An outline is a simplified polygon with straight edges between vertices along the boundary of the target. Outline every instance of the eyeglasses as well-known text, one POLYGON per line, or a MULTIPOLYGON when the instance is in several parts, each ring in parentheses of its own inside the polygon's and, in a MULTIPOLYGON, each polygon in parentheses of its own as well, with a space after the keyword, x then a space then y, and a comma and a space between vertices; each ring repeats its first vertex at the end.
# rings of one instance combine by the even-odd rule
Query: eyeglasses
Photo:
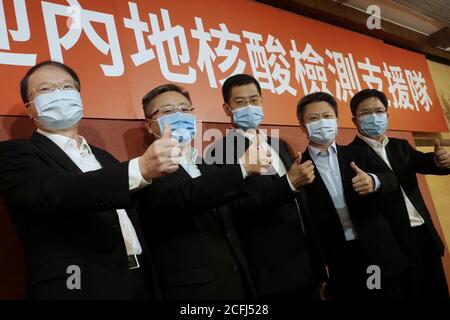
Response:
POLYGON ((260 105, 262 101, 262 98, 259 96, 253 96, 251 97, 246 97, 248 98, 240 97, 236 98, 232 100, 235 106, 239 107, 243 107, 249 104, 254 105, 260 105))
POLYGON ((33 88, 30 92, 29 97, 36 96, 43 94, 52 92, 56 90, 75 90, 79 91, 79 85, 77 82, 73 81, 69 81, 63 80, 64 81, 52 82, 54 83, 49 82, 45 82, 40 84, 35 88, 33 88))
POLYGON ((370 109, 364 110, 362 111, 357 113, 358 116, 364 116, 369 115, 375 113, 377 115, 381 115, 385 113, 386 113, 386 109, 382 108, 378 108, 376 109, 370 109))
POLYGON ((149 118, 151 118, 155 115, 157 114, 160 115, 170 114, 178 111, 181 112, 190 112, 194 110, 196 108, 192 106, 187 104, 181 104, 177 106, 173 105, 167 105, 159 108, 152 113, 151 113, 149 118))

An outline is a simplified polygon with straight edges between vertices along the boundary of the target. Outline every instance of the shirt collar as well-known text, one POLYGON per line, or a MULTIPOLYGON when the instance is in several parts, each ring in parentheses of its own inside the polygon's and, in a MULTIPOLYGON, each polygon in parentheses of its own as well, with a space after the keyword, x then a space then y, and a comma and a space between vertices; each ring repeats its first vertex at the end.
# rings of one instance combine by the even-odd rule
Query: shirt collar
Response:
POLYGON ((365 142, 372 148, 374 149, 378 149, 385 148, 389 141, 389 139, 388 137, 384 135, 383 138, 382 142, 379 142, 375 140, 365 136, 358 132, 357 131, 357 136, 365 142))
POLYGON ((80 148, 78 148, 76 140, 60 134, 51 133, 44 131, 40 129, 37 129, 37 132, 47 137, 48 138, 64 151, 66 151, 70 149, 75 149, 79 152, 86 152, 90 154, 92 154, 91 148, 83 136, 78 136, 81 140, 80 148))
MULTIPOLYGON (((312 159, 313 159, 314 162, 322 152, 324 151, 317 148, 310 145, 308 145, 308 149, 312 159)), ((327 148, 328 153, 333 153, 337 154, 337 149, 336 142, 334 142, 327 148)))

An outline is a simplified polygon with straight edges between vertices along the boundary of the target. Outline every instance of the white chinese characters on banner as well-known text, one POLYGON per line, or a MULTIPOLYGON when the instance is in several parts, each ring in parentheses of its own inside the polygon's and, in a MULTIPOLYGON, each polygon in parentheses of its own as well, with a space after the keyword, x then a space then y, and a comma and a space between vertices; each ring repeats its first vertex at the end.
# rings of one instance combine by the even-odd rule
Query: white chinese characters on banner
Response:
POLYGON ((294 59, 295 65, 295 75, 297 82, 301 83, 304 95, 320 91, 331 93, 326 86, 328 81, 324 65, 324 58, 318 54, 309 43, 306 44, 302 53, 298 51, 295 41, 291 39, 291 47, 290 56, 294 59), (308 81, 311 84, 308 86, 308 81))
MULTIPOLYGON (((284 45, 276 35, 259 33, 249 30, 230 30, 224 22, 215 26, 207 25, 202 17, 194 16, 188 29, 176 22, 172 23, 169 10, 159 7, 156 12, 139 12, 139 6, 134 2, 128 2, 129 16, 120 18, 123 22, 122 27, 130 31, 136 45, 129 57, 136 68, 147 63, 158 64, 162 76, 168 81, 189 84, 197 83, 199 75, 205 75, 211 88, 217 88, 229 77, 235 74, 249 72, 260 82, 261 88, 277 95, 287 94, 297 97, 319 91, 327 92, 335 96, 337 100, 347 103, 355 93, 364 87, 373 88, 388 93, 389 103, 399 110, 422 111, 429 112, 433 105, 424 76, 421 71, 406 69, 384 62, 379 66, 367 57, 358 62, 352 52, 340 52, 331 48, 317 49, 308 41, 300 42, 290 39, 290 50, 286 51, 284 45), (193 57, 195 44, 198 48, 198 55, 193 57), (246 50, 247 56, 241 53, 246 50)), ((64 53, 75 47, 83 33, 94 47, 111 60, 111 64, 99 64, 105 77, 120 77, 126 72, 115 19, 113 14, 89 10, 81 7, 77 0, 66 0, 66 5, 41 0, 41 6, 51 59, 64 62, 64 53), (66 30, 59 30, 58 17, 66 17, 68 22, 66 30), (104 28, 106 37, 100 36, 94 26, 104 28)), ((14 6, 16 29, 8 28, 5 11, 5 0, 0 0, 0 65, 33 66, 37 60, 37 54, 11 52, 11 42, 28 42, 31 38, 27 7, 29 3, 24 0, 11 0, 6 3, 14 6)))
POLYGON ((161 13, 164 29, 161 31, 157 14, 150 14, 150 21, 152 30, 152 34, 148 36, 150 42, 156 49, 156 55, 158 58, 160 69, 165 79, 171 81, 191 84, 196 82, 196 70, 189 65, 190 59, 189 49, 187 43, 185 32, 183 27, 179 25, 173 27, 167 10, 161 8, 161 13), (187 73, 178 73, 170 71, 165 51, 164 43, 166 43, 169 50, 171 64, 174 66, 179 66, 180 62, 187 65, 187 73), (175 40, 178 40, 181 52, 179 53, 175 40))
POLYGON ((334 64, 328 64, 328 70, 338 78, 335 81, 335 95, 337 99, 346 102, 353 96, 356 92, 361 90, 359 79, 356 70, 353 57, 350 52, 346 58, 341 52, 336 52, 326 49, 325 53, 328 57, 334 64))
POLYGON ((375 65, 372 65, 369 58, 365 57, 365 62, 359 62, 357 63, 359 70, 361 70, 368 73, 364 73, 363 72, 362 77, 365 82, 370 89, 376 89, 379 91, 383 91, 383 83, 382 79, 378 76, 375 75, 381 73, 381 68, 375 65), (376 88, 372 85, 376 83, 376 88))
POLYGON ((424 79, 421 72, 418 72, 409 70, 405 70, 405 71, 409 86, 416 109, 419 110, 418 105, 419 103, 423 107, 425 111, 429 112, 432 105, 432 101, 428 94, 427 87, 424 79))
POLYGON ((220 71, 223 73, 227 72, 237 61, 237 65, 233 72, 218 82, 223 83, 227 77, 244 72, 246 64, 243 60, 238 59, 239 49, 236 45, 232 45, 230 49, 227 49, 228 42, 233 42, 240 43, 241 39, 239 35, 231 33, 229 31, 225 24, 219 24, 220 30, 214 29, 210 29, 208 33, 204 29, 202 18, 195 17, 196 29, 190 31, 193 38, 198 40, 199 46, 197 65, 202 72, 206 71, 209 83, 211 88, 217 88, 217 82, 214 70, 214 63, 218 57, 225 59, 218 65, 220 71), (213 50, 210 45, 214 38, 219 40, 218 44, 213 50))
MULTIPOLYGON (((30 30, 27 10, 25 0, 14 0, 14 8, 17 24, 17 30, 8 29, 7 24, 3 0, 0 0, 0 50, 5 50, 10 51, 11 49, 10 43, 8 35, 8 31, 13 41, 18 42, 25 42, 30 40, 30 30)), ((37 54, 6 52, 0 52, 0 64, 22 66, 32 66, 36 64, 37 54)))
POLYGON ((67 0, 70 6, 65 6, 45 1, 41 2, 51 58, 57 61, 64 61, 61 46, 66 50, 71 49, 78 41, 83 30, 91 42, 102 54, 106 55, 111 54, 112 61, 112 65, 100 64, 105 76, 115 77, 123 75, 124 71, 124 66, 117 32, 113 15, 83 9, 76 0, 67 0), (59 33, 56 16, 64 16, 70 18, 79 23, 79 27, 74 22, 65 35, 61 37, 59 33), (105 25, 108 42, 104 41, 97 33, 91 23, 94 22, 105 25), (79 16, 73 17, 75 11, 79 16))

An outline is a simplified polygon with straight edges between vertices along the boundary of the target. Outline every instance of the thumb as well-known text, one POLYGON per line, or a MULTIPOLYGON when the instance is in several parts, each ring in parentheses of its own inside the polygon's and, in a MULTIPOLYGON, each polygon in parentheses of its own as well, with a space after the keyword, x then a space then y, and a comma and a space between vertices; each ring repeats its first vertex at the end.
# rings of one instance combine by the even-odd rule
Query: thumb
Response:
POLYGON ((301 163, 302 157, 302 153, 301 152, 297 152, 297 159, 298 163, 301 163))
POLYGON ((434 144, 434 152, 436 153, 437 151, 440 147, 440 143, 439 139, 435 139, 434 144))
POLYGON ((164 126, 164 130, 162 135, 161 138, 165 139, 169 139, 171 138, 171 134, 172 130, 169 124, 166 123, 164 126))
POLYGON ((356 162, 351 162, 351 166, 355 173, 358 174, 362 172, 362 170, 354 163, 356 162))

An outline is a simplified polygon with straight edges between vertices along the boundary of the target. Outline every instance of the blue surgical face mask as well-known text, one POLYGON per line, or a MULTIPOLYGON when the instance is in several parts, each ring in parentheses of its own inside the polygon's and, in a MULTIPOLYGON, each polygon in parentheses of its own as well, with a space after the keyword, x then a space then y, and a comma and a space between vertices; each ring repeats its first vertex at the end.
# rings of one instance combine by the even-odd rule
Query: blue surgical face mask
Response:
POLYGON ((305 124, 308 131, 309 139, 312 141, 322 145, 327 145, 333 142, 336 138, 338 130, 337 119, 323 119, 316 121, 305 124))
POLYGON ((181 144, 185 144, 191 141, 194 137, 196 133, 196 118, 193 114, 182 112, 176 112, 171 114, 162 116, 157 119, 161 134, 162 134, 164 130, 165 124, 169 124, 172 131, 171 136, 175 139, 181 144))
POLYGON ((387 114, 383 113, 384 114, 372 114, 361 116, 358 120, 361 132, 365 135, 371 137, 375 137, 380 136, 384 134, 386 130, 388 125, 388 121, 387 114))
POLYGON ((67 129, 72 127, 80 121, 83 116, 83 107, 81 97, 79 92, 75 90, 54 90, 53 92, 45 93, 38 95, 33 101, 35 105, 38 116, 36 120, 46 128, 51 129, 67 129))
POLYGON ((250 105, 233 110, 232 111, 232 116, 234 125, 244 130, 251 129, 256 129, 263 120, 264 114, 262 107, 258 106, 250 105))

